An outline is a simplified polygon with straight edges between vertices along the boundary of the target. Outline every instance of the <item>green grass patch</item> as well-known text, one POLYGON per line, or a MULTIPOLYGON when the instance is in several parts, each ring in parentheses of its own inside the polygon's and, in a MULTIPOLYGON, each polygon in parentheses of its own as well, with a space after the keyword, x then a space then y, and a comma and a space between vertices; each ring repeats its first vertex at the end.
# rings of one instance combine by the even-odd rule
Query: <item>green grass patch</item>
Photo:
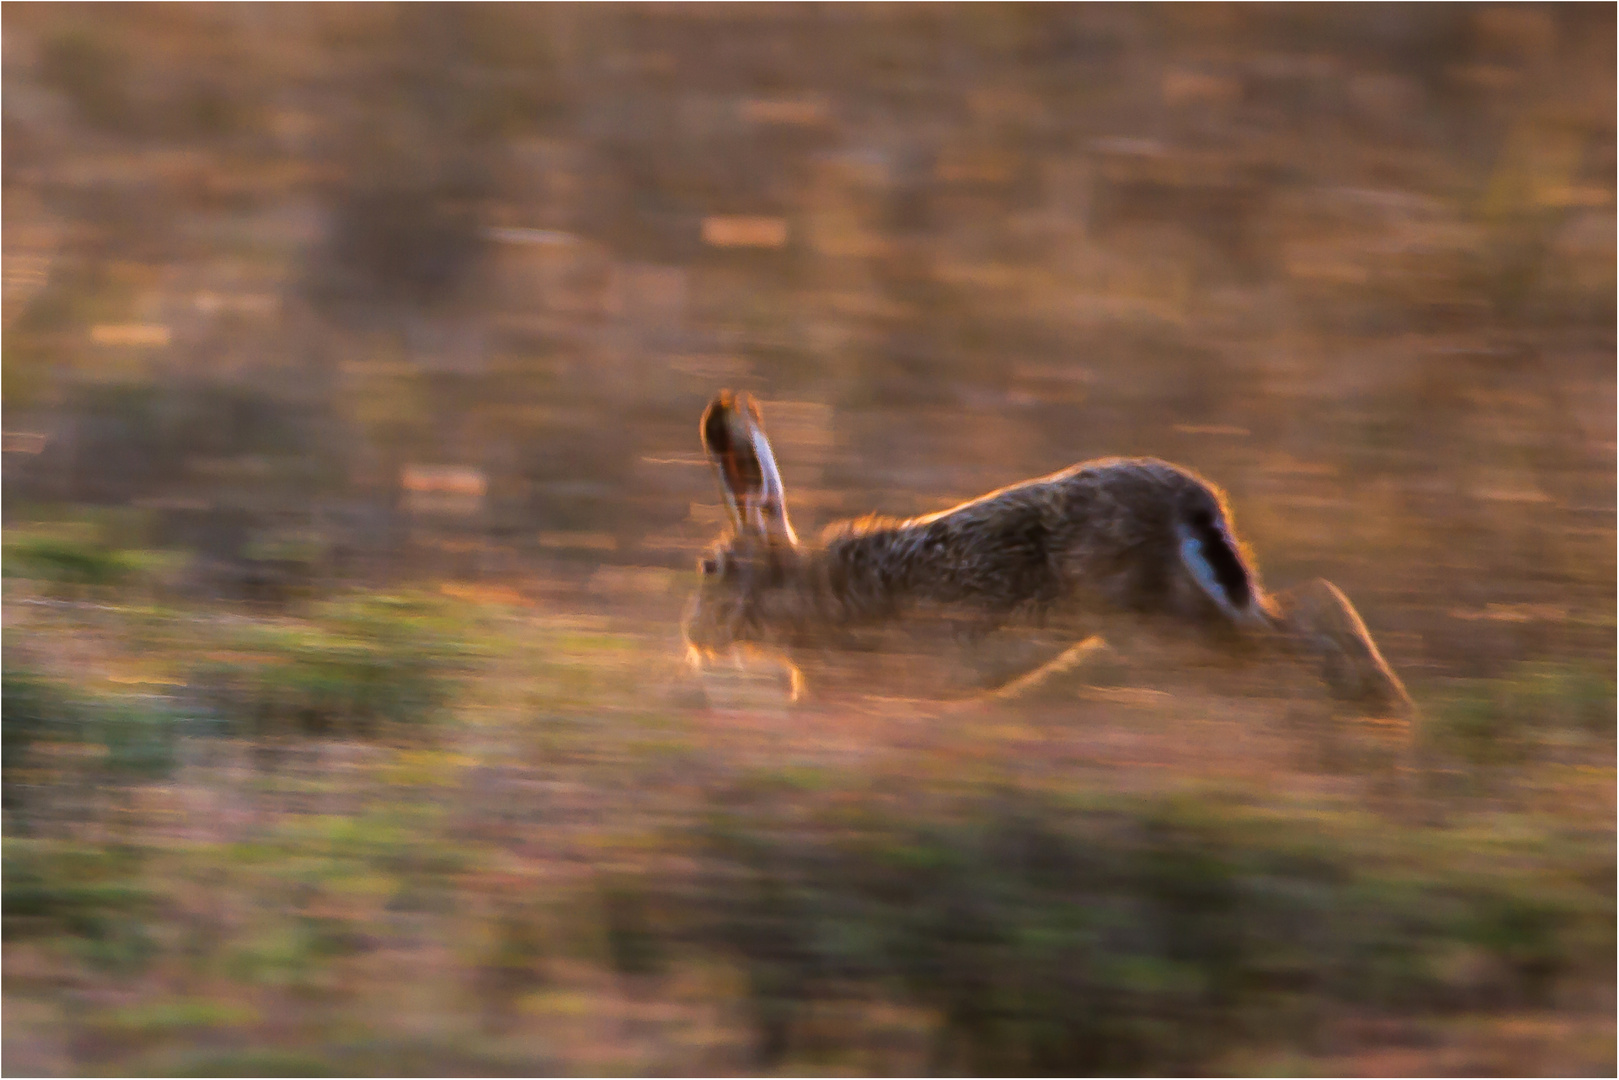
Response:
POLYGON ((1466 839, 1432 831, 1407 838, 1378 821, 1290 819, 1204 800, 1132 801, 1086 806, 1017 794, 982 795, 930 811, 896 810, 879 797, 844 794, 816 804, 802 787, 783 799, 760 792, 717 813, 699 841, 702 868, 689 926, 698 941, 732 955, 746 973, 758 1046, 766 1062, 792 1051, 796 1020, 810 1003, 827 998, 896 995, 941 1017, 934 1064, 975 1073, 1061 1074, 1184 1072, 1248 1042, 1305 1045, 1324 1020, 1350 1006, 1381 1012, 1438 1012, 1465 1007, 1546 1007, 1559 983, 1613 950, 1614 889, 1595 869, 1613 865, 1605 842, 1524 845, 1517 858, 1480 867, 1466 839))
POLYGON ((198 667, 191 680, 229 731, 246 736, 329 735, 360 738, 425 730, 446 717, 456 678, 473 658, 447 605, 431 599, 360 594, 316 605, 308 619, 256 626, 241 634, 220 656, 198 667))
POLYGON ((130 552, 111 548, 95 537, 59 532, 37 532, 7 535, 4 554, 5 574, 9 577, 21 577, 69 586, 109 587, 121 585, 132 579, 140 566, 139 560, 130 552))
POLYGON ((4 804, 10 815, 27 814, 45 788, 66 785, 119 785, 168 776, 177 762, 179 737, 194 725, 168 702, 153 695, 89 695, 20 663, 7 663, 3 675, 3 748, 4 804))
POLYGON ((1521 664, 1506 679, 1474 681, 1457 687, 1436 703, 1435 718, 1427 734, 1439 748, 1472 765, 1501 766, 1525 762, 1573 744, 1612 741, 1615 733, 1615 686, 1612 675, 1589 665, 1538 662, 1521 664))
POLYGON ((142 857, 135 851, 32 841, 11 837, 6 840, 4 860, 3 926, 6 939, 51 938, 63 945, 68 954, 97 968, 118 972, 139 971, 156 953, 159 948, 150 931, 159 897, 141 877, 142 857))

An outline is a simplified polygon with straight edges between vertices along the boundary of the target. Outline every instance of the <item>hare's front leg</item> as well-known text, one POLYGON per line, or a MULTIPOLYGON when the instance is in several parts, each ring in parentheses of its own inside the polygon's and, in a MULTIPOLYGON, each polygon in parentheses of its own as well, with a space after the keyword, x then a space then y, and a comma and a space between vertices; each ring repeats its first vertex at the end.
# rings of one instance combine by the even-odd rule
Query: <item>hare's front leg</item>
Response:
POLYGON ((987 692, 986 697, 998 700, 1009 700, 1026 698, 1065 687, 1071 688, 1072 678, 1109 647, 1100 635, 1092 635, 1063 649, 1054 657, 1004 682, 987 692))
POLYGON ((1077 620, 1058 619, 1045 626, 1016 625, 961 628, 946 655, 953 658, 948 666, 955 671, 957 692, 965 692, 970 699, 1008 699, 1070 691, 1094 669, 1092 662, 1109 649, 1102 637, 1094 633, 1095 627, 1077 620))

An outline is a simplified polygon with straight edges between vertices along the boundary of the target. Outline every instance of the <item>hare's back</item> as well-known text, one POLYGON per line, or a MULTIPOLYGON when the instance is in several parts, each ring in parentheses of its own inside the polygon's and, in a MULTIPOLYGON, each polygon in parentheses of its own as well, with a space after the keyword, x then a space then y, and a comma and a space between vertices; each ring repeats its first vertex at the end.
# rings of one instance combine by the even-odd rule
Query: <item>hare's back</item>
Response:
POLYGON ((1190 473, 1156 459, 1106 459, 1083 463, 1051 475, 1014 484, 939 513, 909 520, 870 518, 836 527, 827 534, 828 552, 843 581, 864 586, 876 595, 903 592, 915 599, 967 604, 998 611, 1042 609, 1085 593, 1097 594, 1112 604, 1139 608, 1163 588, 1177 558, 1175 521, 1190 508, 1219 513, 1219 496, 1190 473))
POLYGON ((1055 489, 1062 512, 1081 533, 1103 537, 1116 536, 1121 543, 1132 545, 1173 536, 1175 522, 1202 516, 1223 521, 1227 515, 1223 493, 1190 471, 1157 458, 1110 458, 1082 463, 1036 482, 1051 485, 1055 489))
POLYGON ((1083 463, 1051 479, 1062 492, 1062 575, 1071 592, 1103 599, 1108 605, 1137 610, 1201 610, 1202 603, 1187 600, 1188 543, 1192 545, 1194 563, 1234 608, 1247 606, 1256 580, 1233 536, 1223 493, 1190 471, 1157 459, 1112 459, 1083 463))
POLYGON ((918 525, 947 519, 961 524, 988 525, 1000 518, 1020 516, 1027 509, 1037 509, 1055 527, 1065 523, 1104 528, 1132 528, 1171 524, 1176 516, 1201 509, 1213 513, 1224 513, 1223 498, 1217 490, 1188 470, 1156 458, 1104 458, 1080 463, 1052 474, 1012 484, 939 513, 913 520, 918 525))

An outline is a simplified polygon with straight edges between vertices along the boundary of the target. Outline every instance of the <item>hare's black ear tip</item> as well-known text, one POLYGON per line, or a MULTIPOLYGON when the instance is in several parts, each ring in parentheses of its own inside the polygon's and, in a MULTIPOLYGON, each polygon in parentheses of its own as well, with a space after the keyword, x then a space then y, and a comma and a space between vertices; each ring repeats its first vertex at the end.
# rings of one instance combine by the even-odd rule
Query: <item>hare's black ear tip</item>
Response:
POLYGON ((760 414, 757 402, 749 392, 723 389, 716 393, 704 411, 702 423, 706 429, 709 423, 732 414, 744 415, 757 420, 760 414))
POLYGON ((711 400, 704 414, 706 416, 721 416, 733 413, 744 413, 754 409, 752 398, 746 391, 736 391, 726 388, 717 392, 711 400))
POLYGON ((726 417, 734 407, 735 398, 730 390, 725 389, 718 392, 705 409, 700 420, 699 428, 704 445, 713 450, 722 450, 728 443, 726 428, 726 417))
POLYGON ((757 416, 758 408, 754 397, 746 390, 735 391, 728 389, 723 389, 714 397, 713 406, 731 412, 741 415, 757 416))
POLYGON ((734 398, 733 393, 728 389, 720 389, 711 399, 703 412, 705 417, 726 409, 732 405, 734 398))

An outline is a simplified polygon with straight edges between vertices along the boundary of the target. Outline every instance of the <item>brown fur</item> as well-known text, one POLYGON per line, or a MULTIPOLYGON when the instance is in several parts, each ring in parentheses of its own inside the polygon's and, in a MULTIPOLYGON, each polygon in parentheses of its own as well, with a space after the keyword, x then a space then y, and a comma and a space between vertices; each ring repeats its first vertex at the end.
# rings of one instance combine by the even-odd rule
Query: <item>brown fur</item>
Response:
POLYGON ((777 649, 791 657, 813 651, 859 649, 866 629, 947 618, 969 639, 1011 624, 1076 626, 1117 614, 1166 618, 1202 628, 1212 640, 1254 639, 1315 657, 1333 695, 1381 706, 1401 706, 1409 700, 1345 597, 1325 581, 1279 601, 1265 594, 1248 553, 1235 539, 1229 510, 1219 490, 1187 470, 1156 459, 1102 459, 1006 487, 939 513, 908 519, 872 517, 832 525, 815 544, 800 544, 788 521, 785 497, 757 407, 748 396, 722 392, 705 411, 701 431, 731 512, 733 529, 704 561, 703 581, 683 623, 687 642, 702 654, 749 646, 777 649))

